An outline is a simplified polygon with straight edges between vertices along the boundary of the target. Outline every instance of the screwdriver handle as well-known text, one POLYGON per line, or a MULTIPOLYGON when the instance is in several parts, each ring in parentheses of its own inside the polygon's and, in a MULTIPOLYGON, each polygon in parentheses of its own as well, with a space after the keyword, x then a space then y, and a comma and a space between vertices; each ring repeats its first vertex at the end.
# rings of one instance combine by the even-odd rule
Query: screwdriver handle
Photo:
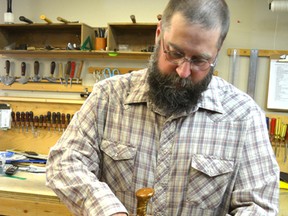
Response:
POLYGON ((8 60, 6 60, 5 63, 6 74, 8 77, 10 70, 10 61, 8 60))
POLYGON ((53 76, 55 70, 56 64, 53 60, 51 63, 50 70, 51 75, 53 76))
POLYGON ((26 67, 26 63, 24 62, 22 62, 21 65, 21 76, 25 76, 26 67))
POLYGON ((273 136, 275 135, 276 119, 276 118, 271 118, 270 125, 270 135, 273 136))
POLYGON ((76 66, 76 62, 74 61, 72 61, 71 64, 71 69, 70 78, 72 79, 74 76, 76 66))
POLYGON ((34 64, 34 75, 38 75, 39 73, 39 61, 35 61, 34 64))

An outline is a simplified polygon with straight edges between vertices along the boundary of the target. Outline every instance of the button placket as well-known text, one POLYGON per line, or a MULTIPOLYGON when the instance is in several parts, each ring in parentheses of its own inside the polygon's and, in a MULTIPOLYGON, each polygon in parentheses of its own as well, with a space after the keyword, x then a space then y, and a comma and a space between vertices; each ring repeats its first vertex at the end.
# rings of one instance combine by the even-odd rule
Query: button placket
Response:
POLYGON ((171 168, 171 164, 172 150, 174 142, 174 139, 176 131, 176 121, 172 121, 165 124, 164 124, 160 139, 159 149, 158 151, 157 168, 157 172, 155 180, 155 186, 154 184, 155 193, 153 197, 153 201, 154 213, 157 215, 161 214, 166 215, 167 207, 167 192, 169 180, 169 176, 171 168))

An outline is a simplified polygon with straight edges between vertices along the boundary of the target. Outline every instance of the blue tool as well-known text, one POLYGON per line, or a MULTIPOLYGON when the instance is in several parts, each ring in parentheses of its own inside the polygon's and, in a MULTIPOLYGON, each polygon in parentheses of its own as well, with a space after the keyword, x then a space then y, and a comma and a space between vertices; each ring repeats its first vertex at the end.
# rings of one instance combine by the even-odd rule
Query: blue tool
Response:
POLYGON ((102 72, 104 78, 107 78, 112 77, 116 75, 120 75, 120 73, 119 69, 116 68, 112 70, 109 68, 107 67, 103 69, 102 72))

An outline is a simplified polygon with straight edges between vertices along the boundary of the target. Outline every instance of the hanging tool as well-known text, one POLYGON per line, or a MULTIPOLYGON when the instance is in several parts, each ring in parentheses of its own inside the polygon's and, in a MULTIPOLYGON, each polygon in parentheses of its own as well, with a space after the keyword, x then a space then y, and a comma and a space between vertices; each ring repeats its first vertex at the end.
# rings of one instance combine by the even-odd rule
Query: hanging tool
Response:
POLYGON ((26 64, 27 63, 23 62, 21 64, 21 76, 19 80, 19 83, 24 84, 28 83, 29 79, 30 78, 26 77, 26 64))
POLYGON ((130 18, 133 24, 134 23, 135 25, 136 21, 135 15, 130 15, 130 18))
POLYGON ((116 75, 120 75, 121 74, 119 70, 119 69, 116 68, 111 70, 111 69, 107 67, 103 69, 102 72, 103 77, 106 78, 112 77, 116 75))
POLYGON ((143 188, 136 191, 137 205, 137 216, 147 216, 147 205, 150 199, 154 194, 154 189, 150 188, 143 188))
POLYGON ((65 130, 66 126, 65 113, 62 113, 61 118, 61 126, 63 133, 65 130))
POLYGON ((25 124, 25 112, 21 112, 20 116, 21 118, 21 124, 22 132, 24 132, 25 124))
POLYGON ((59 132, 61 132, 61 114, 62 113, 58 112, 56 114, 56 122, 58 129, 59 132))
POLYGON ((54 129, 54 133, 56 131, 57 123, 57 116, 56 112, 52 112, 52 128, 54 129))
POLYGON ((71 61, 68 61, 65 66, 65 85, 68 86, 68 81, 70 76, 71 66, 71 61))
POLYGON ((57 19, 57 20, 66 24, 73 23, 79 23, 79 21, 69 21, 63 18, 58 16, 57 19))
POLYGON ((281 147, 280 137, 281 129, 281 119, 278 117, 276 120, 275 134, 274 139, 275 137, 275 156, 279 156, 279 154, 281 147), (280 145, 279 151, 278 149, 278 145, 280 145))
POLYGON ((19 16, 19 20, 26 23, 30 24, 34 24, 32 23, 34 22, 24 16, 19 16))
POLYGON ((12 122, 11 127, 14 128, 16 127, 16 115, 14 111, 11 112, 11 116, 12 122))
POLYGON ((15 81, 15 77, 13 77, 9 76, 10 68, 10 61, 8 60, 6 60, 5 65, 6 72, 6 76, 2 76, 1 79, 1 81, 3 84, 8 86, 13 84, 15 81))
POLYGON ((29 125, 31 126, 31 130, 34 135, 34 126, 33 122, 34 118, 34 114, 33 111, 30 111, 29 114, 29 125))
POLYGON ((60 81, 61 84, 63 84, 62 78, 63 79, 64 79, 63 72, 63 65, 64 64, 60 63, 58 65, 58 77, 60 81))
POLYGON ((40 15, 40 19, 45 21, 46 22, 48 23, 46 24, 52 24, 53 22, 44 15, 40 15))
POLYGON ((46 77, 46 78, 49 82, 53 82, 53 83, 57 82, 57 80, 54 76, 54 75, 56 64, 53 60, 50 65, 50 77, 46 77))
POLYGON ((69 114, 66 115, 66 121, 67 119, 66 124, 66 129, 69 124, 71 119, 71 115, 69 114))
POLYGON ((287 130, 287 124, 282 123, 280 137, 281 141, 280 148, 282 147, 282 143, 283 143, 284 149, 284 163, 286 162, 287 158, 287 151, 285 143, 285 137, 287 130))
POLYGON ((230 60, 230 62, 232 62, 230 69, 229 76, 229 82, 233 85, 237 87, 236 79, 237 80, 238 80, 239 70, 239 50, 235 49, 233 50, 233 54, 230 60))
POLYGON ((21 115, 19 111, 17 111, 16 114, 16 126, 18 127, 18 131, 20 132, 21 120, 21 115))
POLYGON ((38 135, 38 131, 39 121, 39 117, 37 116, 35 116, 33 120, 34 130, 34 137, 37 137, 38 135))
POLYGON ((39 61, 35 61, 34 64, 34 77, 32 79, 33 82, 39 82, 43 79, 39 76, 39 68, 40 66, 39 61))
POLYGON ((84 62, 82 59, 78 67, 78 69, 76 74, 77 84, 79 84, 79 81, 81 77, 83 66, 84 62))
POLYGON ((30 116, 30 113, 27 111, 26 110, 25 117, 25 121, 26 131, 28 134, 30 124, 29 120, 30 116))
POLYGON ((7 0, 7 12, 4 13, 4 23, 7 24, 13 24, 14 22, 14 14, 12 12, 12 0, 7 0))
POLYGON ((283 158, 286 158, 285 162, 286 162, 288 155, 288 124, 286 124, 286 129, 287 127, 285 137, 285 144, 284 148, 285 146, 285 150, 286 156, 283 158))
POLYGON ((70 87, 72 87, 72 82, 74 75, 76 66, 76 62, 74 61, 72 61, 71 64, 70 79, 70 87))
POLYGON ((248 80, 247 91, 248 95, 249 95, 254 99, 255 94, 256 80, 257 76, 257 72, 258 54, 258 50, 254 49, 252 49, 250 53, 250 60, 249 71, 248 80))
POLYGON ((51 113, 49 110, 47 113, 47 127, 50 132, 51 124, 51 113))

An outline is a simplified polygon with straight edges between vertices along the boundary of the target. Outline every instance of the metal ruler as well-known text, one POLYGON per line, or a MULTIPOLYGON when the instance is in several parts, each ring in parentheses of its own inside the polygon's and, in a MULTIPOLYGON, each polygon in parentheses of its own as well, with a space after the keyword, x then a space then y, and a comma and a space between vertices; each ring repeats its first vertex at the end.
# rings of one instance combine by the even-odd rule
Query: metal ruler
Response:
POLYGON ((250 58, 249 73, 248 80, 247 91, 248 95, 250 95, 254 100, 256 84, 257 72, 258 54, 258 50, 254 49, 253 48, 250 52, 250 58))

